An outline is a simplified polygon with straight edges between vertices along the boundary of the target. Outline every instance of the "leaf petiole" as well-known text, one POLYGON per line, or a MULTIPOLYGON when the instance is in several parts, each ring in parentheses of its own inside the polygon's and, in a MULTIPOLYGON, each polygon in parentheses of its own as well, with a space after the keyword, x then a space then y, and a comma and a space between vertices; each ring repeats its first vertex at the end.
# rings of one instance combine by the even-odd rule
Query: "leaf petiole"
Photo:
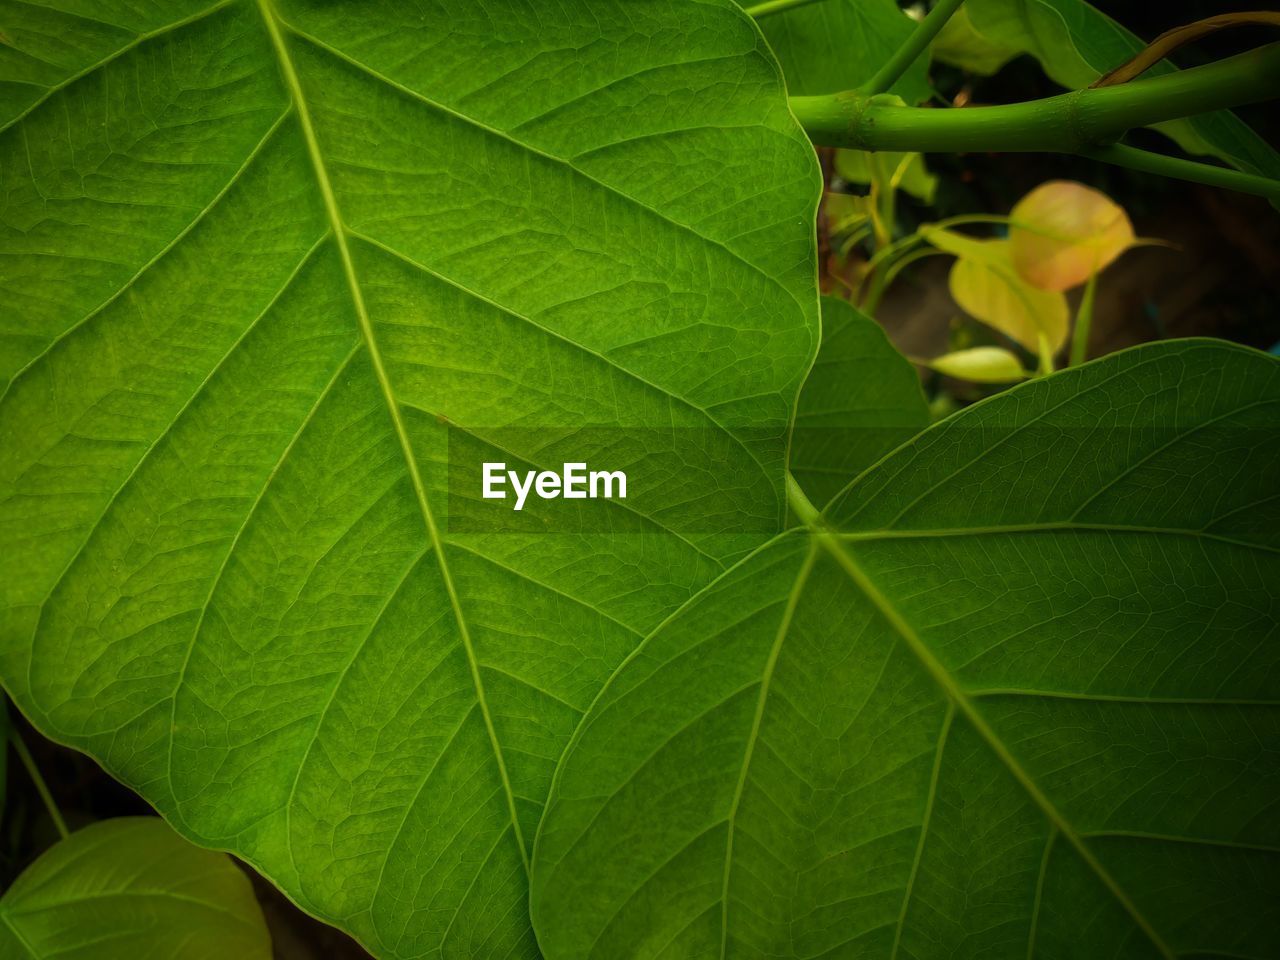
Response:
POLYGON ((1275 203, 1280 203, 1280 181, 1245 172, 1187 159, 1169 156, 1119 144, 1081 151, 1081 155, 1131 169, 1162 176, 1261 196, 1275 203))
POLYGON ((1067 366, 1076 366, 1086 361, 1089 336, 1091 327, 1098 273, 1096 269, 1089 276, 1076 316, 1067 366))

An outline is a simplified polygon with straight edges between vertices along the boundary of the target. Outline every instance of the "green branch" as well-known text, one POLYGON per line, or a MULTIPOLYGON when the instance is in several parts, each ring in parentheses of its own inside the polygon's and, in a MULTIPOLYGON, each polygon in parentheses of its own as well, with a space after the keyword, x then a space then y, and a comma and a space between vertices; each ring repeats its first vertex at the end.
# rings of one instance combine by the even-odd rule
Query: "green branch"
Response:
POLYGON ((1026 103, 953 109, 939 109, 905 106, 886 96, 870 96, 858 91, 790 99, 793 111, 812 140, 819 145, 875 150, 951 152, 987 151, 1083 153, 1113 144, 1128 130, 1178 118, 1270 99, 1280 91, 1280 44, 1273 44, 1211 64, 1116 86, 1080 90, 1026 103))
POLYGON ((891 58, 862 86, 861 91, 866 97, 888 91, 923 53, 952 16, 962 6, 963 0, 941 0, 915 28, 891 58))
POLYGON ((1151 152, 1119 144, 1080 152, 1082 155, 1132 169, 1164 176, 1262 196, 1276 203, 1280 203, 1280 181, 1239 171, 1234 169, 1151 152))
POLYGON ((762 17, 786 11, 790 9, 806 6, 821 0, 767 0, 761 3, 745 8, 745 12, 752 17, 758 19, 762 17))

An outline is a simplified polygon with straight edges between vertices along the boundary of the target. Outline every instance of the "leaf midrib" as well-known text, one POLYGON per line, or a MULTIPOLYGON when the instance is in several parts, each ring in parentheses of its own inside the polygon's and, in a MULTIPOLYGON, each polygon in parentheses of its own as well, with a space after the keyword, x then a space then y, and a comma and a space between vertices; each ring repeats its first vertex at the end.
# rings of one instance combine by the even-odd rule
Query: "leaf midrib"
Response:
POLYGON ((365 304, 348 242, 348 233, 336 199, 312 121, 308 104, 280 27, 280 21, 270 0, 256 0, 291 99, 297 111, 301 130, 341 261, 344 275, 370 358, 370 362, 389 413, 406 465, 432 549, 438 560, 440 571, 467 658, 473 684, 503 788, 513 830, 527 878, 529 874, 529 855, 521 830, 512 786, 485 693, 477 658, 459 596, 450 571, 443 544, 428 501, 425 486, 382 357, 365 304))
POLYGON ((253 924, 242 915, 218 902, 209 901, 163 889, 135 889, 110 891, 44 902, 27 906, 6 906, 0 909, 0 916, 4 917, 10 928, 14 929, 13 918, 30 915, 46 911, 73 907, 86 903, 120 899, 131 900, 136 899, 174 901, 225 916, 238 923, 253 928, 253 924))

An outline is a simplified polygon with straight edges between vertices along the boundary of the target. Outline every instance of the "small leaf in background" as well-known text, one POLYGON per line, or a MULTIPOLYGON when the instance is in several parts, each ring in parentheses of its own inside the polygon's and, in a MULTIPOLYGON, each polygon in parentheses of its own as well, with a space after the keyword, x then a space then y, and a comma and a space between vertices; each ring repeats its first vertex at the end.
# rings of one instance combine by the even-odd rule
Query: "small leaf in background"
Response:
POLYGON ((1019 53, 1018 49, 981 33, 975 28, 966 8, 962 5, 946 23, 934 41, 931 48, 933 58, 937 61, 983 76, 993 75, 1011 59, 1019 53))
POLYGON ((1017 356, 1010 351, 997 347, 985 346, 956 351, 927 361, 927 367, 945 375, 978 383, 1007 383, 1025 379, 1029 374, 1022 366, 1017 356))
POLYGON ((1009 240, 972 238, 954 231, 925 226, 920 232, 935 247, 958 257, 951 271, 949 280, 952 297, 972 317, 1006 335, 1032 352, 1040 352, 1042 333, 1051 352, 1056 352, 1065 342, 1069 325, 1069 311, 1065 296, 1061 293, 1042 290, 1024 281, 1012 263, 1009 240))
POLYGON ((184 960, 271 960, 271 940, 248 877, 224 854, 203 850, 184 840, 158 817, 132 817, 102 821, 77 832, 53 846, 24 871, 0 899, 0 956, 10 960, 143 960, 169 958, 184 960))
POLYGON ((1073 181, 1056 180, 1044 183, 1030 192, 1012 210, 1010 235, 1013 264, 1023 279, 1044 290, 1064 291, 1086 282, 1091 274, 1101 271, 1136 242, 1131 221, 1123 209, 1100 191, 1073 181))
MULTIPOLYGON (((951 293, 959 305, 974 318, 1003 333, 1033 352, 1039 351, 1041 334, 1047 339, 1050 350, 1055 353, 1065 342, 1069 324, 1069 310, 1064 294, 1039 289, 1021 280, 1009 260, 1003 265, 987 260, 961 258, 953 265, 949 280, 951 293)), ((992 240, 987 242, 1008 257, 1009 241, 992 240)))
POLYGON ((929 173, 922 154, 887 151, 872 152, 849 149, 838 149, 835 156, 835 170, 841 178, 851 183, 870 184, 876 175, 883 180, 896 180, 894 186, 927 203, 933 202, 938 180, 936 175, 929 173))
POLYGON ((827 192, 824 197, 824 208, 830 232, 834 234, 842 233, 855 229, 870 219, 868 197, 836 192, 827 192))

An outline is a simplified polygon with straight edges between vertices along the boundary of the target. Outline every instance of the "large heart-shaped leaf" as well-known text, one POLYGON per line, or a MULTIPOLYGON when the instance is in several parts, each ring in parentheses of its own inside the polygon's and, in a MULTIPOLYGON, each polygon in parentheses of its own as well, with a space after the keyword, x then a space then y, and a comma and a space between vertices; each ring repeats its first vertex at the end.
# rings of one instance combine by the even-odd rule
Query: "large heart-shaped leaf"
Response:
POLYGON ((1280 498, 1280 361, 1252 351, 1206 340, 1145 346, 1018 387, 933 426, 866 473, 805 528, 781 536, 733 568, 654 632, 613 677, 579 728, 560 766, 535 847, 533 909, 541 945, 551 960, 626 957, 1272 957, 1280 955, 1280 642, 1280 498))
POLYGON ((560 748, 610 671, 662 617, 785 522, 785 452, 793 401, 818 339, 812 220, 821 186, 812 150, 789 114, 778 69, 754 23, 729 1, 691 4, 646 0, 539 5, 500 0, 415 4, 302 0, 225 0, 212 6, 101 4, 82 16, 48 4, 4 7, 7 125, 0 134, 3 374, 12 378, 0 409, 0 674, 18 704, 46 734, 94 755, 194 840, 244 855, 307 909, 352 931, 381 956, 534 956, 526 906, 528 849, 560 748), (522 469, 582 460, 629 475, 629 498, 528 507, 470 499, 484 460, 522 469))
MULTIPOLYGON (((1072 89, 1088 86, 1105 73, 1127 61, 1145 46, 1139 38, 1085 0, 969 0, 966 6, 973 27, 999 45, 1035 56, 1052 80, 1072 89)), ((1280 154, 1230 111, 1219 111, 1161 124, 1155 127, 1192 153, 1213 154, 1243 171, 1280 178, 1280 154)), ((1151 69, 1152 76, 1176 70, 1175 65, 1163 60, 1151 69)))
POLYGON ((9 960, 135 960, 142 958, 194 960, 271 960, 272 942, 248 877, 223 854, 201 850, 178 836, 158 817, 130 817, 98 822, 58 842, 27 868, 0 898, 0 955, 9 960))

